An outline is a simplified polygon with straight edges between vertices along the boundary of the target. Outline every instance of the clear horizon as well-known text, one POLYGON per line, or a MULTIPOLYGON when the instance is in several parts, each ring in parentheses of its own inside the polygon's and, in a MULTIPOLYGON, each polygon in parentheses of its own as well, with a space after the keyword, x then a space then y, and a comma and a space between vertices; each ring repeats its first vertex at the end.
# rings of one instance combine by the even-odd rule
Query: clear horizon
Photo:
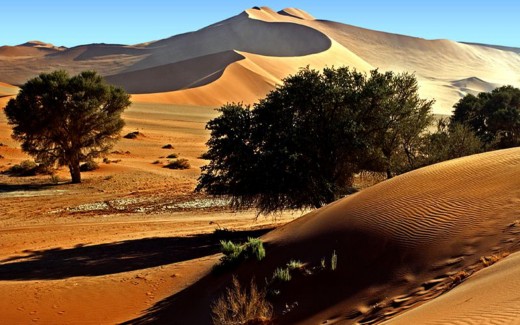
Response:
POLYGON ((60 46, 71 47, 89 43, 137 44, 166 38, 179 34, 194 31, 236 15, 246 9, 256 6, 267 6, 276 11, 289 7, 294 7, 307 11, 318 19, 329 20, 375 30, 429 39, 441 39, 515 47, 520 47, 520 40, 514 32, 520 30, 520 20, 516 17, 520 11, 520 4, 512 1, 498 0, 494 2, 471 1, 450 2, 443 0, 428 4, 405 1, 394 1, 390 3, 381 0, 358 2, 347 1, 338 3, 334 0, 314 1, 273 1, 267 0, 262 3, 247 1, 225 4, 207 1, 176 3, 162 0, 136 1, 113 1, 109 3, 98 0, 81 3, 60 0, 45 2, 34 0, 28 0, 23 2, 9 2, 2 5, 4 13, 2 20, 4 33, 0 37, 0 45, 18 45, 34 39, 60 46))

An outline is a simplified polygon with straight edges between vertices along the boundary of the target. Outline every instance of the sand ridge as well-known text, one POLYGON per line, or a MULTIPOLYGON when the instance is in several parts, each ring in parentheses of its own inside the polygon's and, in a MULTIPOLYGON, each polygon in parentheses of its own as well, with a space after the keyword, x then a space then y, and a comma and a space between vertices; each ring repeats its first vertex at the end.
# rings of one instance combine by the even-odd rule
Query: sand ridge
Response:
MULTIPOLYGON (((322 258, 328 260, 334 251, 337 255, 337 271, 314 271, 312 275, 296 277, 280 289, 280 296, 274 298, 276 309, 281 316, 276 321, 281 323, 313 324, 326 322, 350 324, 356 322, 365 323, 380 322, 437 297, 456 286, 455 279, 460 271, 475 271, 482 268, 481 257, 513 252, 520 248, 520 232, 511 226, 518 217, 518 204, 520 200, 520 149, 516 148, 467 157, 416 170, 379 184, 313 212, 273 231, 263 237, 267 246, 267 258, 261 262, 246 263, 235 272, 245 281, 253 276, 258 279, 269 278, 275 268, 285 265, 291 259, 300 260, 310 266, 318 266, 322 258), (283 310, 295 302, 298 307, 283 310)), ((167 321, 205 323, 209 321, 209 304, 229 278, 208 276, 177 296, 168 298, 142 320, 154 317, 167 321)))

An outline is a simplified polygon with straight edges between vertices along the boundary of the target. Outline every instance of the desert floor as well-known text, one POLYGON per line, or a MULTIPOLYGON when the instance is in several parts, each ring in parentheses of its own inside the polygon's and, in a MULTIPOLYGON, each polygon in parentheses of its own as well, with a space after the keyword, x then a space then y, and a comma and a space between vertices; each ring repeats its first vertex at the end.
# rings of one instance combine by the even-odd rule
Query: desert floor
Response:
MULTIPOLYGON (((197 280, 218 260, 218 238, 211 234, 219 227, 237 230, 236 237, 258 236, 267 230, 300 216, 299 212, 272 217, 257 217, 255 211, 235 213, 224 207, 225 201, 212 199, 193 193, 200 167, 206 162, 198 158, 204 151, 208 133, 204 128, 206 122, 217 114, 212 108, 135 104, 124 115, 127 124, 123 133, 139 131, 138 139, 122 139, 109 156, 110 164, 101 163, 98 171, 83 173, 84 181, 81 185, 68 184, 69 177, 67 169, 59 170, 60 184, 52 184, 49 176, 25 177, 0 176, 0 322, 5 324, 38 323, 44 324, 115 323, 137 318, 157 302, 181 290, 197 280), (189 160, 192 168, 182 171, 163 168, 167 156, 173 153, 189 160), (161 149, 165 144, 172 144, 175 149, 161 149)), ((10 131, 4 115, 0 114, 0 163, 1 170, 28 158, 19 149, 19 145, 10 138, 10 131)))

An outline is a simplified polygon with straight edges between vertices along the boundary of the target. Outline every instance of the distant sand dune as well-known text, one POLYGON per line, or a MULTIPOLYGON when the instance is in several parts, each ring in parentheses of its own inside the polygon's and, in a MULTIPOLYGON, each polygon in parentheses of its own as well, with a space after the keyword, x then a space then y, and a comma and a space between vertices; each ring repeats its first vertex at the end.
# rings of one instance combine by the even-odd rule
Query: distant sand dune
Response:
POLYGON ((346 65, 366 72, 367 67, 398 72, 405 71, 415 73, 421 86, 420 93, 422 97, 436 99, 433 113, 450 114, 454 104, 465 94, 487 91, 493 87, 508 84, 520 87, 520 49, 489 45, 460 43, 448 40, 430 40, 370 30, 340 23, 316 19, 305 11, 295 8, 287 8, 277 12, 267 7, 255 7, 235 16, 194 32, 182 34, 165 39, 136 45, 92 44, 66 49, 41 42, 33 41, 14 47, 0 47, 0 81, 18 85, 40 73, 64 68, 73 73, 88 69, 95 69, 115 83, 136 94, 135 99, 195 105, 202 104, 221 105, 230 101, 252 102, 263 96, 285 77, 308 65, 317 68, 333 65, 337 67, 346 65), (234 51, 243 54, 247 59, 236 58, 234 62, 229 55, 225 61, 220 53, 230 53, 234 51), (261 67, 245 73, 259 56, 263 57, 261 67), (224 88, 248 82, 246 87, 240 86, 232 91, 224 88), (230 68, 235 64, 241 64, 242 68, 230 68), (208 88, 208 83, 221 83, 208 88), (174 93, 180 90, 189 92, 185 94, 174 93), (228 79, 237 83, 229 85, 228 79), (244 90, 242 97, 236 94, 244 90), (229 76, 234 71, 240 74, 229 76), (348 53, 339 57, 340 52, 348 53))

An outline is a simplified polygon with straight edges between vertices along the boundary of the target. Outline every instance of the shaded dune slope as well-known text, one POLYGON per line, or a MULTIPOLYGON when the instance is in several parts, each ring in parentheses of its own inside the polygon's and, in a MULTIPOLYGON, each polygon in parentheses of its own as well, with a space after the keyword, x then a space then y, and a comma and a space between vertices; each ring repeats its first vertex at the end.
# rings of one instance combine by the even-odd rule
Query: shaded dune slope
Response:
MULTIPOLYGON (((246 262, 235 272, 244 284, 254 277, 262 286, 277 267, 282 267, 292 259, 301 260, 312 275, 295 275, 290 282, 279 287, 280 294, 274 298, 275 310, 280 317, 275 320, 280 324, 293 323, 311 324, 324 323, 369 323, 382 321, 440 295, 455 285, 455 276, 463 270, 471 274, 483 267, 480 261, 481 257, 519 250, 520 230, 513 224, 518 218, 518 207, 520 203, 520 149, 516 148, 467 157, 431 166, 399 176, 317 210, 264 236, 268 256, 262 262, 246 262), (333 252, 337 253, 337 269, 332 271, 329 266, 333 252), (321 270, 319 266, 324 258, 327 270, 321 270)), ((230 274, 218 277, 209 274, 190 288, 157 304, 141 318, 133 321, 140 323, 155 321, 161 323, 195 323, 202 324, 210 322, 210 305, 229 281, 230 274)))
POLYGON ((234 62, 244 59, 244 57, 233 51, 228 51, 217 53, 173 63, 163 65, 147 69, 128 72, 106 77, 107 81, 114 84, 122 85, 129 93, 148 93, 165 92, 177 89, 195 88, 212 82, 220 78, 227 66, 234 62))

